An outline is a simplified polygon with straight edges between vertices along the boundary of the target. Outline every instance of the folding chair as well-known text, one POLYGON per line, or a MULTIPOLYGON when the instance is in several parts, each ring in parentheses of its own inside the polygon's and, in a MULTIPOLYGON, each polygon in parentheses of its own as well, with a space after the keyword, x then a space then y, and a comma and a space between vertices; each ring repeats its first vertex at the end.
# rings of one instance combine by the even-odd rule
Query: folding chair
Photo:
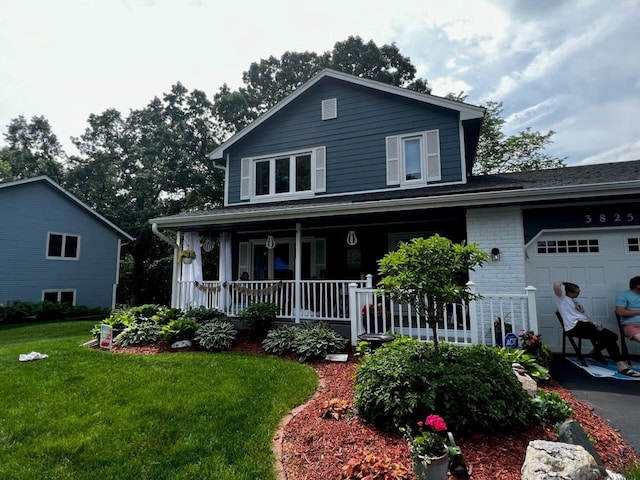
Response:
POLYGON ((563 357, 566 357, 566 340, 568 339, 572 346, 578 359, 582 365, 586 367, 588 366, 585 359, 586 355, 582 354, 582 342, 583 338, 579 336, 570 334, 565 330, 564 323, 561 315, 557 310, 555 313, 558 320, 562 328, 563 335, 562 346, 562 351, 563 357))
POLYGON ((631 358, 629 352, 628 347, 621 320, 621 318, 619 315, 615 314, 619 330, 620 341, 621 345, 621 351, 623 358, 627 360, 630 366, 631 364, 631 358))

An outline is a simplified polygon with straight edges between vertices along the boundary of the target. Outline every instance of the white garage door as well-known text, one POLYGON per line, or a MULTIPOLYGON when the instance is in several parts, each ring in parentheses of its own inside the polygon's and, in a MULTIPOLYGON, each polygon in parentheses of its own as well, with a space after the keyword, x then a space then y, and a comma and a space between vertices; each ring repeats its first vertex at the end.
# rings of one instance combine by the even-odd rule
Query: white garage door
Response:
MULTIPOLYGON (((562 348, 562 332, 555 314, 555 304, 552 286, 555 281, 565 280, 578 284, 581 289, 580 300, 590 317, 618 334, 618 330, 614 315, 615 297, 620 291, 628 289, 628 279, 640 274, 640 229, 636 227, 627 229, 621 228, 613 230, 600 229, 587 231, 583 230, 558 231, 541 233, 526 248, 526 270, 527 284, 536 287, 537 308, 539 332, 542 336, 542 340, 555 352, 560 352, 562 348)), ((631 353, 638 353, 636 342, 628 343, 631 353)), ((571 352, 571 346, 567 344, 567 349, 571 352)))

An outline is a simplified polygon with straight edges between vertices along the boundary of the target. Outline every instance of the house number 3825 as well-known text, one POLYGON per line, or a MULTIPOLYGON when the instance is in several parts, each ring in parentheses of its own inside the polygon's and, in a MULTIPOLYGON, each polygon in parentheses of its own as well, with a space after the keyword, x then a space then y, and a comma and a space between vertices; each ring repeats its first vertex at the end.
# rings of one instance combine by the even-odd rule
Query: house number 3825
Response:
POLYGON ((634 221, 634 217, 632 213, 621 214, 619 213, 611 213, 609 214, 602 213, 594 215, 586 214, 583 222, 586 224, 598 223, 602 224, 609 223, 629 223, 634 221))

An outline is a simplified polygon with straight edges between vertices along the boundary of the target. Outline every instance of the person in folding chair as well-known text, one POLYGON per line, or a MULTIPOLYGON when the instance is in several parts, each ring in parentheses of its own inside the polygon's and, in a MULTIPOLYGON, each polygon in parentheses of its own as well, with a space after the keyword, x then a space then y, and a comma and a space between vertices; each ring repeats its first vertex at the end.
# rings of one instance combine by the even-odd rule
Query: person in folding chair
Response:
POLYGON ((640 341, 640 276, 634 276, 629 281, 629 290, 621 292, 617 295, 615 303, 616 307, 615 312, 620 319, 625 336, 631 340, 640 341))
POLYGON ((566 281, 557 281, 553 285, 557 308, 563 320, 565 331, 579 337, 589 339, 594 345, 595 351, 593 356, 600 361, 607 363, 601 352, 604 348, 608 351, 610 358, 617 364, 618 373, 633 377, 640 377, 640 373, 632 370, 627 362, 622 357, 617 343, 618 335, 592 320, 585 312, 584 307, 578 303, 577 298, 580 293, 580 286, 566 281))

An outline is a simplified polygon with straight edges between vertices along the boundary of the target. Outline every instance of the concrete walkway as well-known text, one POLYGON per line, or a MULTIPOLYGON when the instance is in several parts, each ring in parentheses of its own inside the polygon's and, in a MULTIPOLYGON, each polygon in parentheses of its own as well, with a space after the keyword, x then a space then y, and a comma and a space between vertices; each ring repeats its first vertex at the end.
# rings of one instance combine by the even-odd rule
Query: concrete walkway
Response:
MULTIPOLYGON (((592 406, 595 413, 607 420, 612 427, 619 430, 622 436, 635 451, 640 453, 640 380, 635 381, 619 380, 608 378, 597 378, 590 375, 561 357, 554 356, 550 364, 550 370, 552 377, 577 398, 592 406)), ((640 359, 633 361, 632 367, 640 373, 640 359)))

